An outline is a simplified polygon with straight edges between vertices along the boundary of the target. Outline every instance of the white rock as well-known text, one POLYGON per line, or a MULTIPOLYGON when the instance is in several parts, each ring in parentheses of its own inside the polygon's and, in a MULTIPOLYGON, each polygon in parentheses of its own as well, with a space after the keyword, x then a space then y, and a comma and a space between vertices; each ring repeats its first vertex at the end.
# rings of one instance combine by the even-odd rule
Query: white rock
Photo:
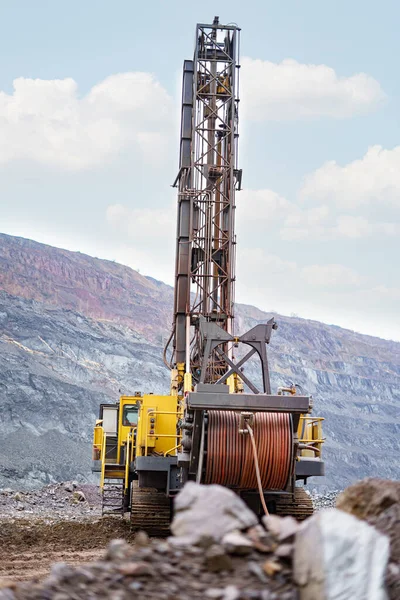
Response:
POLYGON ((225 550, 230 554, 245 555, 251 552, 253 548, 253 544, 251 540, 241 533, 237 531, 226 533, 222 539, 222 543, 225 550))
POLYGON ((171 526, 172 533, 188 543, 206 546, 221 541, 225 534, 237 530, 244 530, 257 524, 257 517, 235 493, 228 489, 218 485, 203 485, 192 482, 188 482, 177 496, 174 505, 174 516, 171 526))
POLYGON ((389 539, 369 525, 353 516, 336 509, 327 509, 306 520, 296 534, 294 552, 293 576, 300 589, 300 600, 342 600, 346 599, 357 600, 386 600, 385 575, 389 554, 389 539))
POLYGON ((263 516, 262 520, 264 525, 266 529, 280 541, 283 541, 295 535, 299 527, 299 524, 292 516, 280 517, 276 515, 269 515, 267 516, 263 516))

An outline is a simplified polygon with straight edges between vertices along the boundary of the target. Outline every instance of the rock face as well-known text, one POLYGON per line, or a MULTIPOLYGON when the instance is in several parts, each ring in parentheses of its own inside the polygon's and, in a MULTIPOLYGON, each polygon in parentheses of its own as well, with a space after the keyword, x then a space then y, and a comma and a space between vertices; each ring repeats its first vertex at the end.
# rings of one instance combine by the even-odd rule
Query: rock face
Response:
MULTIPOLYGON (((169 374, 162 361, 162 349, 170 328, 173 292, 172 288, 118 264, 0 234, 0 448, 0 487, 35 487, 58 480, 86 480, 90 475, 92 429, 101 402, 115 401, 121 393, 132 393, 137 390, 167 393, 169 388, 169 374)), ((328 477, 310 482, 311 487, 320 486, 341 489, 359 478, 377 474, 386 478, 399 478, 400 420, 400 344, 358 334, 337 327, 300 319, 276 316, 279 326, 272 339, 269 352, 273 390, 292 381, 314 397, 314 414, 325 417, 324 433, 327 438, 324 450, 328 477)), ((237 305, 236 331, 241 332, 266 321, 271 315, 250 306, 237 305)))

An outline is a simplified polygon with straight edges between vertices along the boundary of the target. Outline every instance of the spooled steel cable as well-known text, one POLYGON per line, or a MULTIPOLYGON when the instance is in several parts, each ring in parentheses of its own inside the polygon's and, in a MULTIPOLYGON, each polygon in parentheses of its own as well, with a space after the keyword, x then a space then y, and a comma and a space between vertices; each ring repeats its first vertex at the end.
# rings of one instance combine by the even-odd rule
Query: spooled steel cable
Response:
POLYGON ((293 435, 290 415, 286 413, 273 413, 259 412, 253 413, 253 422, 251 426, 253 437, 239 432, 240 424, 240 413, 236 411, 224 410, 209 410, 208 414, 207 439, 207 450, 204 479, 205 484, 215 483, 241 490, 254 490, 259 488, 260 484, 258 480, 254 454, 253 441, 256 449, 258 470, 262 490, 281 490, 285 489, 292 473, 293 465, 293 435))
POLYGON ((254 463, 255 468, 256 472, 257 482, 260 499, 265 515, 268 516, 269 512, 265 502, 265 499, 263 491, 260 472, 256 445, 255 443, 253 431, 251 427, 247 421, 245 424, 250 436, 253 451, 254 463))

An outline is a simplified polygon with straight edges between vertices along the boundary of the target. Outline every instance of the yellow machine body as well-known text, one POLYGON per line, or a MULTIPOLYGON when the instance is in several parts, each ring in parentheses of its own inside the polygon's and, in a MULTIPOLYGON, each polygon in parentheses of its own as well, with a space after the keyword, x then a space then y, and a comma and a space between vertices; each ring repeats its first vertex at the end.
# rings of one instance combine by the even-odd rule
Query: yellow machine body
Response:
POLYGON ((177 445, 177 432, 178 400, 177 396, 168 396, 147 394, 138 399, 125 396, 121 397, 120 402, 120 439, 124 439, 129 430, 122 422, 122 416, 124 412, 123 407, 129 406, 133 399, 139 406, 138 422, 136 432, 136 456, 146 456, 150 454, 164 455, 165 456, 174 451, 177 445))
POLYGON ((177 395, 164 395, 144 394, 146 395, 124 396, 120 397, 119 403, 115 405, 103 405, 102 410, 103 419, 98 419, 94 430, 93 451, 93 457, 95 461, 101 461, 99 471, 101 472, 100 487, 103 488, 106 478, 123 479, 127 484, 131 465, 136 457, 147 456, 168 456, 175 453, 179 444, 180 436, 176 426, 180 415, 177 395), (111 426, 108 413, 111 413, 111 426), (115 426, 112 424, 115 413, 115 426))

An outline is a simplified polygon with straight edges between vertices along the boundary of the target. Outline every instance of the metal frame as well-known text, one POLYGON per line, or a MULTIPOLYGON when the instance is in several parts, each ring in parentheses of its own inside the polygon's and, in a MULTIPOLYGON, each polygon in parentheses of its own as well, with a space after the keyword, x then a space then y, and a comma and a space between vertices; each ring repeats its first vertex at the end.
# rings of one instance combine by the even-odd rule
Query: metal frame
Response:
MULTIPOLYGON (((237 167, 238 122, 239 44, 240 29, 233 25, 226 26, 220 25, 217 16, 212 25, 198 24, 196 30, 196 40, 194 61, 185 61, 183 76, 180 158, 179 172, 174 184, 179 186, 178 200, 176 275, 174 306, 173 352, 172 363, 176 365, 184 363, 186 372, 191 372, 194 378, 203 359, 198 322, 200 316, 216 323, 228 333, 232 334, 235 270, 235 242, 234 227, 235 189, 240 186, 241 174, 237 167)), ((213 371, 210 380, 215 381, 224 374, 228 366, 226 358, 215 353, 208 369, 213 371)), ((229 354, 229 349, 224 347, 225 354, 229 354)))
POLYGON ((259 324, 240 337, 233 336, 214 323, 208 321, 203 317, 199 318, 199 330, 202 347, 202 360, 199 378, 199 384, 212 383, 215 371, 212 366, 214 357, 218 356, 225 365, 225 371, 214 383, 219 384, 225 383, 231 375, 236 374, 250 389, 255 394, 259 394, 257 386, 243 373, 243 366, 255 354, 259 356, 264 393, 271 394, 270 379, 266 346, 270 341, 273 330, 277 328, 275 321, 272 317, 266 324, 259 324), (221 345, 226 347, 229 342, 233 345, 237 346, 241 343, 251 347, 250 351, 235 364, 232 359, 221 347, 221 345))

